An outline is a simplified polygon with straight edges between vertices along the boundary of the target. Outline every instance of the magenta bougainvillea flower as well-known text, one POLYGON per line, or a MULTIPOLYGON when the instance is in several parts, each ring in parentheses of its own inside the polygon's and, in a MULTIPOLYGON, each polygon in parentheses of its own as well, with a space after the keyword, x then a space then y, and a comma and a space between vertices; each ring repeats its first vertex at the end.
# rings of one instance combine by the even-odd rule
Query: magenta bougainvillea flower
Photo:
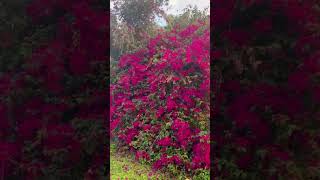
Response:
POLYGON ((136 159, 138 160, 142 158, 143 159, 149 160, 150 158, 150 156, 147 152, 143 151, 137 151, 136 154, 136 159))
POLYGON ((170 137, 165 137, 157 141, 157 144, 160 146, 169 146, 173 143, 172 142, 170 137))

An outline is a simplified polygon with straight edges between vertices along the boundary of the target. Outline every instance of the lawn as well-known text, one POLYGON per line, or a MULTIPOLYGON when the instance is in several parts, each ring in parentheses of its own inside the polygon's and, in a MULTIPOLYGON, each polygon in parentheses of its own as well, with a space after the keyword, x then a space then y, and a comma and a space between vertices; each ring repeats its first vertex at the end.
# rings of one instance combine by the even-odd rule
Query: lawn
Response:
POLYGON ((114 145, 111 145, 110 158, 110 166, 111 180, 127 180, 125 179, 132 180, 157 180, 168 179, 168 176, 162 173, 158 172, 153 172, 150 166, 137 162, 131 155, 124 155, 122 152, 121 154, 117 152, 114 145))

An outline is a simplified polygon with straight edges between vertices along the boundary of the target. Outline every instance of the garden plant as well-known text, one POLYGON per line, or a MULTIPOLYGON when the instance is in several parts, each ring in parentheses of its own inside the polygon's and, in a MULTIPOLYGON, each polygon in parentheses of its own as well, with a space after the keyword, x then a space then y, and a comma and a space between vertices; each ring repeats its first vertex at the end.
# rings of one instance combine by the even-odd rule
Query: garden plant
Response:
POLYGON ((122 55, 117 66, 121 73, 111 86, 111 109, 110 113, 112 140, 121 148, 135 154, 136 160, 152 165, 153 169, 166 171, 172 173, 177 178, 188 177, 192 176, 196 179, 209 179, 210 155, 209 117, 210 109, 209 103, 210 93, 210 51, 209 22, 199 21, 182 29, 176 28, 171 31, 160 33, 149 41, 148 46, 133 53, 122 55))

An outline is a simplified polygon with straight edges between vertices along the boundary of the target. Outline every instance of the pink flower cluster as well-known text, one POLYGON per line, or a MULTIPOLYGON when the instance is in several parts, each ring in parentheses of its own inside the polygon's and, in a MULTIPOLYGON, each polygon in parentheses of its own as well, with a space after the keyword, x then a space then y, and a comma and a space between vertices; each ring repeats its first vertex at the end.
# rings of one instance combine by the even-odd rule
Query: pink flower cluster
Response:
POLYGON ((163 154, 162 154, 161 158, 154 163, 153 166, 154 169, 160 169, 170 164, 174 164, 179 165, 183 162, 182 161, 179 157, 180 156, 175 155, 170 157, 167 156, 169 155, 163 154))
POLYGON ((187 122, 177 119, 173 121, 171 129, 172 128, 174 130, 176 138, 177 138, 177 142, 179 142, 182 148, 186 148, 191 139, 191 132, 189 124, 187 122))
POLYGON ((169 146, 172 144, 171 138, 169 137, 165 137, 163 138, 158 141, 157 142, 158 145, 161 146, 166 146, 164 147, 169 146))
POLYGON ((136 159, 138 160, 142 158, 142 159, 149 160, 150 158, 150 156, 147 152, 143 151, 137 151, 136 154, 136 159))
POLYGON ((206 136, 199 138, 201 139, 200 142, 194 145, 193 150, 194 154, 192 160, 192 164, 193 168, 210 168, 210 145, 209 141, 211 140, 209 138, 206 134, 206 136))

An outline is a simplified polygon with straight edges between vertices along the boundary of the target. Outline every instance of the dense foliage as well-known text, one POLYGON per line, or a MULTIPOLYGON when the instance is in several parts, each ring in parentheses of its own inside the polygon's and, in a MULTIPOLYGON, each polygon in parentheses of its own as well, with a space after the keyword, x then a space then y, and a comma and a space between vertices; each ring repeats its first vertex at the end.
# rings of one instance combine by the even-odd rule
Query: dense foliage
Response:
POLYGON ((163 14, 163 17, 166 21, 167 24, 164 28, 167 30, 171 30, 170 31, 178 27, 181 28, 185 28, 191 24, 192 24, 197 21, 207 21, 205 20, 209 19, 209 9, 206 9, 202 10, 197 8, 199 7, 195 6, 191 6, 191 5, 183 9, 183 11, 179 14, 175 15, 171 14, 163 14))
POLYGON ((6 22, 8 26, 17 29, 3 34, 14 34, 10 36, 2 36, 8 40, 13 37, 11 42, 1 46, 1 58, 0 91, 1 95, 0 104, 0 179, 92 179, 107 178, 105 166, 108 154, 106 121, 108 96, 106 92, 107 65, 108 29, 109 18, 106 9, 106 2, 97 0, 73 0, 69 1, 61 0, 33 0, 25 3, 13 1, 0 3, 2 8, 7 10, 1 12, 13 12, 15 6, 24 8, 28 16, 13 17, 12 21, 6 22), (10 66, 5 66, 3 59, 7 59, 10 66))
POLYGON ((111 22, 110 25, 110 32, 111 36, 110 43, 110 55, 113 60, 118 61, 121 55, 128 53, 131 53, 146 46, 150 37, 154 37, 158 32, 160 28, 158 24, 156 24, 155 19, 157 17, 162 16, 165 14, 163 10, 166 6, 169 0, 111 0, 112 5, 110 13, 111 22))
POLYGON ((155 17, 164 13, 163 11, 163 7, 167 5, 168 5, 168 0, 112 0, 114 7, 115 11, 119 18, 120 19, 131 27, 136 28, 144 28, 150 24, 152 24, 155 17))
POLYGON ((114 84, 111 85, 111 122, 112 138, 118 141, 120 146, 125 147, 136 154, 136 158, 139 160, 150 162, 155 169, 165 169, 177 174, 181 173, 196 174, 208 178, 208 170, 210 166, 209 121, 209 92, 210 78, 209 53, 210 49, 209 42, 209 25, 205 22, 198 22, 187 27, 181 30, 176 29, 170 32, 163 33, 150 40, 147 48, 139 50, 135 53, 123 55, 120 59, 119 64, 119 69, 121 69, 121 74, 114 84))
POLYGON ((320 70, 319 33, 319 1, 279 0, 212 0, 212 8, 213 32, 212 30, 214 69, 214 96, 215 102, 213 112, 213 127, 212 131, 214 143, 214 175, 219 179, 319 179, 320 175, 319 130, 320 107, 319 74, 320 70))

